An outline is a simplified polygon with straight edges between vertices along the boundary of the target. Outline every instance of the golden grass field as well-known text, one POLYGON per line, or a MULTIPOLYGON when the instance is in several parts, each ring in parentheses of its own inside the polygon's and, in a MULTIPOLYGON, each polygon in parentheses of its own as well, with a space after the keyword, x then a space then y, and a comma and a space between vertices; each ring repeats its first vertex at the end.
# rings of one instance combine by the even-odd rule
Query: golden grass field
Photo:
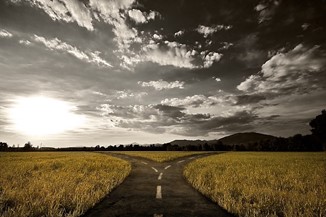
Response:
POLYGON ((182 157, 200 154, 206 153, 208 152, 192 151, 114 151, 116 152, 111 152, 114 153, 123 154, 136 157, 140 157, 144 158, 158 162, 164 162, 169 161, 182 157))
POLYGON ((125 161, 104 154, 81 152, 76 153, 70 152, 62 153, 58 152, 38 153, 0 153, 0 216, 4 217, 37 216, 48 216, 52 217, 59 216, 79 216, 96 203, 115 187, 121 183, 131 170, 131 166, 125 161))
POLYGON ((293 217, 297 216, 308 217, 318 216, 319 217, 326 216, 326 153, 237 153, 228 153, 211 156, 196 160, 190 163, 185 167, 184 174, 187 179, 194 187, 230 212, 240 216, 280 216, 293 217))

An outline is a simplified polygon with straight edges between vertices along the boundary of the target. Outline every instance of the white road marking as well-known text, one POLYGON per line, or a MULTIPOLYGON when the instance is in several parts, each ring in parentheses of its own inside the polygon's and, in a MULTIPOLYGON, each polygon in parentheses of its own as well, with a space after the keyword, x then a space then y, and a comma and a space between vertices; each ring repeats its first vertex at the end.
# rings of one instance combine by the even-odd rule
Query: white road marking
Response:
POLYGON ((159 180, 161 180, 162 179, 163 173, 160 173, 158 179, 159 180))
POLYGON ((156 199, 162 199, 162 190, 161 186, 157 186, 156 199))
POLYGON ((154 214, 154 216, 152 217, 163 217, 163 214, 154 214))
POLYGON ((185 161, 186 160, 180 160, 182 161, 178 161, 177 163, 181 163, 185 161))
POLYGON ((171 167, 171 165, 169 165, 164 168, 165 170, 171 167))
POLYGON ((141 163, 145 164, 146 166, 148 163, 142 161, 141 163))
POLYGON ((188 159, 194 159, 196 157, 191 157, 188 159))
POLYGON ((151 168, 156 172, 158 172, 158 170, 156 168, 152 167, 151 168))

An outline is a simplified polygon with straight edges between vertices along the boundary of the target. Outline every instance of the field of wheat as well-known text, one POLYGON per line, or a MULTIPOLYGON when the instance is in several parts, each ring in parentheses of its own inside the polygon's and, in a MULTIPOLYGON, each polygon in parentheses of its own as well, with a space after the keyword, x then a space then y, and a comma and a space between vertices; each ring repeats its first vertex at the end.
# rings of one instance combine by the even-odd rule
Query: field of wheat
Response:
POLYGON ((47 153, 0 153, 0 216, 5 217, 40 216, 79 216, 96 203, 115 187, 121 183, 131 170, 131 166, 125 161, 107 155, 95 153, 71 153, 73 152, 65 153, 49 152, 47 153))
POLYGON ((184 175, 193 186, 208 197, 230 212, 240 216, 281 216, 292 217, 296 216, 307 217, 319 217, 326 216, 326 157, 325 153, 226 153, 196 160, 188 164, 185 168, 184 175))
POLYGON ((174 160, 178 158, 188 156, 206 153, 208 152, 192 151, 116 151, 112 153, 114 153, 123 154, 136 157, 140 157, 144 158, 158 162, 164 162, 174 160))

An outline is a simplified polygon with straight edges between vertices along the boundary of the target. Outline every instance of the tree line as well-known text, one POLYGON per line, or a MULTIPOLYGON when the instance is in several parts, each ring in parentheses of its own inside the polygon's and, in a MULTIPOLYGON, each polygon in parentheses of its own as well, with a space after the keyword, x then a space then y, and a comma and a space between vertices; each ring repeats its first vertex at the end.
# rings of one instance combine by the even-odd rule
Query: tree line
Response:
POLYGON ((223 142, 219 140, 213 143, 208 143, 196 145, 182 145, 168 143, 161 145, 157 145, 153 144, 148 146, 144 146, 136 144, 108 146, 106 147, 98 145, 94 147, 80 147, 58 148, 44 148, 35 147, 28 141, 22 148, 16 147, 9 147, 7 143, 0 142, 0 151, 326 151, 326 111, 324 110, 318 115, 308 124, 312 127, 310 135, 305 135, 297 134, 291 137, 285 138, 280 137, 243 144, 242 143, 228 144, 223 144, 223 142))

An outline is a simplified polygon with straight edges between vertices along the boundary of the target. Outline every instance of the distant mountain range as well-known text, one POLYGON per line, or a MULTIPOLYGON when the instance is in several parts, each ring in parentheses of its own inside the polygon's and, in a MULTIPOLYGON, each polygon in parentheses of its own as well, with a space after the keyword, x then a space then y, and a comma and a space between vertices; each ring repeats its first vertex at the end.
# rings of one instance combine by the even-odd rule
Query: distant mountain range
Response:
POLYGON ((264 134, 253 132, 247 132, 243 133, 238 133, 228 136, 222 138, 218 140, 175 140, 169 143, 172 145, 177 145, 180 147, 191 145, 195 146, 199 145, 202 145, 206 143, 210 145, 210 144, 214 144, 220 141, 225 145, 235 145, 253 143, 272 139, 276 138, 275 136, 264 134))

